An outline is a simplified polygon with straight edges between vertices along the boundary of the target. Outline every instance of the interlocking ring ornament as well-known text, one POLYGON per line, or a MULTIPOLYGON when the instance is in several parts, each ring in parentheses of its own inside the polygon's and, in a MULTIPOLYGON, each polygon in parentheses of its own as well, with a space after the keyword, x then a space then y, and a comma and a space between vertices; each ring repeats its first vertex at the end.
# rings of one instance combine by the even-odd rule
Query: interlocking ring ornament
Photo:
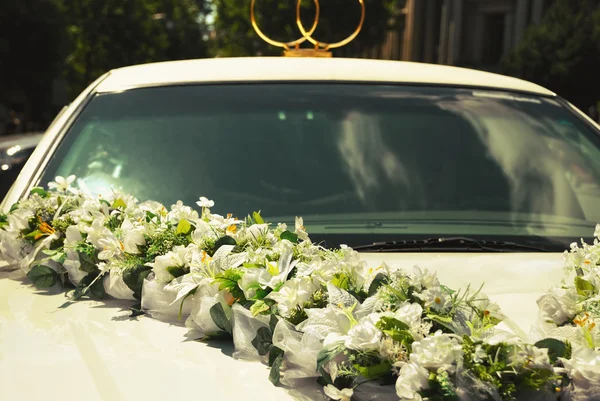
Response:
POLYGON ((284 56, 307 57, 331 57, 330 49, 339 48, 349 43, 357 37, 361 30, 365 19, 365 7, 364 0, 358 0, 361 7, 361 17, 357 28, 352 34, 342 41, 331 43, 320 42, 312 37, 318 25, 320 13, 320 5, 319 0, 313 0, 316 8, 314 22, 309 31, 306 30, 301 21, 300 17, 302 0, 297 0, 296 11, 296 23, 302 36, 301 38, 290 42, 282 42, 276 41, 270 38, 263 33, 258 26, 255 16, 255 6, 256 0, 252 0, 250 13, 252 26, 260 38, 266 42, 274 46, 284 48, 284 56), (307 41, 314 45, 314 49, 301 49, 300 45, 307 41))

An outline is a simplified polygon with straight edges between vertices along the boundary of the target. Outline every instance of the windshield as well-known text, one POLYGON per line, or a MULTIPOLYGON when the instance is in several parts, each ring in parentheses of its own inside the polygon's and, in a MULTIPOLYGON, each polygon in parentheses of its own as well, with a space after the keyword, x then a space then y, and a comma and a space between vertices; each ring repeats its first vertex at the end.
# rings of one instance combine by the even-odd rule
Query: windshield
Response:
POLYGON ((258 209, 268 221, 293 223, 295 216, 301 216, 312 237, 325 239, 332 245, 457 235, 505 240, 519 239, 563 244, 590 236, 600 217, 600 137, 554 99, 506 92, 440 87, 329 83, 266 83, 195 85, 136 89, 94 96, 73 124, 45 172, 42 185, 58 176, 77 175, 79 188, 98 194, 118 187, 142 200, 157 200, 168 207, 179 199, 192 207, 201 195, 216 202, 213 212, 243 217, 258 209))

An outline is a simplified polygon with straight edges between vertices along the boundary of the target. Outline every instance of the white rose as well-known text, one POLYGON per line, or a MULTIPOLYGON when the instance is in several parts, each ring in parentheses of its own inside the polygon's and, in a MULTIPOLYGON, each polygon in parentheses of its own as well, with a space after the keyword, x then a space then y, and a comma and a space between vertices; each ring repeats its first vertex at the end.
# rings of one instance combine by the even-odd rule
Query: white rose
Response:
POLYGON ((418 391, 429 389, 429 372, 418 364, 410 362, 402 366, 396 384, 396 395, 402 400, 408 400, 421 401, 422 398, 418 391))
POLYGON ((420 324, 423 310, 421 306, 416 303, 411 303, 405 302, 394 312, 394 318, 406 324, 410 327, 412 327, 420 324))
POLYGON ((537 303, 540 310, 540 317, 545 321, 553 321, 555 324, 560 325, 573 318, 576 313, 576 299, 571 292, 560 288, 554 288, 544 295, 537 299, 537 303))
POLYGON ((462 347, 455 338, 438 331, 434 335, 427 337, 420 341, 412 343, 412 353, 410 356, 410 360, 428 369, 435 370, 442 368, 450 373, 454 373, 454 366, 458 360, 462 360, 462 347))
POLYGON ((573 347, 572 358, 568 360, 561 358, 565 368, 574 385, 574 390, 571 394, 573 401, 590 401, 600 399, 600 352, 586 347, 573 347))
POLYGON ((347 338, 345 341, 345 346, 350 349, 362 351, 363 350, 373 350, 378 349, 382 336, 382 332, 372 323, 371 318, 367 316, 349 330, 347 334, 347 338))

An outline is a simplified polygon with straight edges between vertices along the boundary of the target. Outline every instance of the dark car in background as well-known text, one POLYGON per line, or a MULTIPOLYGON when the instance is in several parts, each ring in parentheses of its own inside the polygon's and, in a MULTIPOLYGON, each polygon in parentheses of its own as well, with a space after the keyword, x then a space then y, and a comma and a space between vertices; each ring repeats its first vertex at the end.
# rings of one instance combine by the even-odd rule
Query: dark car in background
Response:
POLYGON ((0 137, 0 199, 4 197, 18 176, 22 168, 33 152, 43 136, 44 132, 34 132, 2 137, 0 137))

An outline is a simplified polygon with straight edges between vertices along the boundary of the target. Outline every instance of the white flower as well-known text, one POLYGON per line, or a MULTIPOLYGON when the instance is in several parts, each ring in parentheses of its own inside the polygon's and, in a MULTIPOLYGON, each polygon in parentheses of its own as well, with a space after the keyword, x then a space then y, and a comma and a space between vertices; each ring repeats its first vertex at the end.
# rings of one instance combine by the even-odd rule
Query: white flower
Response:
POLYGON ((112 235, 107 237, 99 239, 98 244, 102 251, 98 254, 98 258, 102 260, 108 260, 120 256, 123 250, 123 244, 121 243, 112 235))
POLYGON ((131 254, 136 254, 140 253, 139 248, 137 247, 146 245, 146 241, 144 235, 144 226, 137 224, 133 224, 130 220, 126 218, 123 223, 121 227, 123 231, 123 241, 124 251, 131 254))
POLYGON ((462 359, 462 346, 458 343, 457 339, 450 335, 438 331, 433 335, 422 340, 412 344, 412 352, 410 356, 410 360, 425 368, 436 371, 440 368, 450 373, 454 373, 454 367, 457 361, 462 359))
POLYGON ((519 344, 517 345, 513 345, 513 350, 509 358, 511 365, 516 367, 535 368, 543 368, 550 369, 551 366, 547 348, 538 348, 532 345, 519 344))
POLYGON ((214 201, 210 200, 205 197, 201 197, 200 196, 199 201, 196 202, 197 205, 203 208, 210 208, 214 206, 214 201))
POLYGON ((309 239, 308 235, 304 226, 303 219, 302 217, 296 217, 295 222, 295 234, 297 234, 299 239, 305 241, 309 239))
POLYGON ((175 204, 171 206, 171 210, 167 216, 167 220, 173 224, 177 224, 181 220, 185 219, 194 221, 198 220, 198 212, 190 207, 184 205, 182 201, 178 200, 175 204))
POLYGON ((477 298, 473 300, 473 306, 481 313, 485 316, 492 318, 498 321, 502 321, 506 319, 506 316, 502 312, 498 304, 491 301, 488 296, 482 293, 477 294, 477 298))
POLYGON ((425 306, 439 313, 444 313, 449 311, 452 305, 451 298, 442 291, 440 287, 434 287, 426 290, 420 294, 415 295, 425 302, 425 306))
POLYGON ((56 177, 54 182, 49 182, 48 184, 48 188, 51 189, 56 189, 57 191, 64 192, 71 189, 70 185, 75 181, 76 177, 75 175, 71 175, 66 178, 59 176, 56 177))
MULTIPOLYGON (((260 283, 268 282, 271 278, 270 274, 265 270, 261 268, 247 268, 242 278, 238 282, 239 287, 243 290, 246 299, 251 299, 255 297, 258 289, 264 289, 264 286, 260 283)), ((271 295, 273 296, 269 299, 273 299, 277 297, 277 295, 271 295)), ((280 313, 285 316, 282 311, 284 310, 280 308, 280 313)), ((272 293, 268 295, 275 294, 276 293, 272 293)))
POLYGON ((545 321, 553 321, 556 325, 560 325, 575 317, 577 310, 577 293, 557 287, 552 289, 547 293, 539 298, 538 298, 537 302, 540 312, 540 317, 545 321))
POLYGON ((411 286, 415 287, 417 291, 422 291, 426 289, 440 286, 439 281, 435 272, 427 270, 428 269, 423 270, 418 266, 414 266, 412 275, 410 277, 410 282, 411 286))
MULTIPOLYGON (((284 317, 289 317, 291 313, 297 306, 301 306, 306 302, 310 300, 312 294, 316 289, 311 278, 293 278, 293 279, 286 281, 278 291, 271 292, 266 298, 276 301, 279 314, 284 317)), ((249 269, 252 270, 260 270, 258 269, 249 269)), ((244 277, 242 279, 243 282, 244 277)))
POLYGON ((416 326, 420 324, 423 310, 419 304, 415 303, 403 302, 394 313, 394 318, 406 324, 410 327, 416 326))
POLYGON ((429 387, 429 372, 424 368, 415 363, 411 362, 411 363, 404 364, 400 370, 399 376, 396 383, 396 395, 402 400, 408 400, 421 401, 422 398, 418 391, 427 390, 429 387))
POLYGON ((164 255, 156 257, 155 261, 152 265, 156 281, 160 283, 169 283, 174 277, 169 271, 170 268, 182 267, 181 268, 189 266, 191 256, 191 252, 186 248, 182 246, 175 246, 173 250, 164 255))
POLYGON ((313 308, 304 310, 309 318, 298 325, 298 329, 309 335, 314 336, 324 341, 325 346, 337 341, 345 341, 345 336, 351 328, 351 322, 348 315, 344 309, 334 305, 329 305, 325 308, 313 308))
POLYGON ((334 400, 347 401, 351 401, 353 394, 353 389, 345 388, 341 390, 337 389, 334 385, 328 384, 324 389, 325 394, 331 399, 334 400))
POLYGON ((580 401, 587 400, 591 401, 600 399, 600 352, 586 347, 573 347, 572 356, 570 360, 560 358, 569 376, 573 382, 574 387, 573 400, 580 401))
POLYGON ((359 323, 355 325, 348 331, 345 345, 347 348, 360 351, 365 350, 375 350, 379 348, 382 332, 374 325, 370 316, 367 316, 359 321, 359 323))
POLYGON ((594 237, 595 235, 595 237, 600 239, 600 224, 597 224, 595 228, 594 237))

